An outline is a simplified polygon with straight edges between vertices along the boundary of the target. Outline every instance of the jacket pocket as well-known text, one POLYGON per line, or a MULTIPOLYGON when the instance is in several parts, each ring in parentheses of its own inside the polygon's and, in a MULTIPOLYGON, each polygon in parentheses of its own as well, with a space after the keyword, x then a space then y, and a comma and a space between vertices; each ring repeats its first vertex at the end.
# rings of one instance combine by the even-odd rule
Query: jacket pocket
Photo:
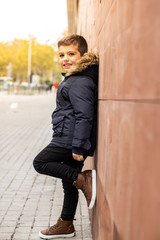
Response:
POLYGON ((53 118, 52 122, 53 126, 54 135, 57 136, 61 136, 62 134, 64 124, 64 120, 65 116, 61 116, 53 118))

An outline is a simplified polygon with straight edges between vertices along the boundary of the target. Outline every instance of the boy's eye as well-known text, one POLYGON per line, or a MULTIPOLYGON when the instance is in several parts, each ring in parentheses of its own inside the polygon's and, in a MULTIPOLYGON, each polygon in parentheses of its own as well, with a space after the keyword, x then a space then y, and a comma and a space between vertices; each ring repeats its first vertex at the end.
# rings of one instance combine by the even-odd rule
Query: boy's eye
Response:
POLYGON ((59 57, 63 57, 64 55, 65 54, 60 54, 59 57))
POLYGON ((70 57, 71 56, 75 55, 75 53, 69 53, 70 57))

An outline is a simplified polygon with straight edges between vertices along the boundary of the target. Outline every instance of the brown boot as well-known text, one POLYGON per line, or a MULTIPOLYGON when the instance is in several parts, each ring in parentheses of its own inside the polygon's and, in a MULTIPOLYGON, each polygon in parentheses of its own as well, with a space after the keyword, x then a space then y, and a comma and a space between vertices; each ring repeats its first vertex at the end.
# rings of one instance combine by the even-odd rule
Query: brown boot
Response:
POLYGON ((45 239, 63 238, 65 238, 74 237, 75 235, 75 231, 73 223, 73 221, 64 221, 60 218, 59 218, 56 224, 47 229, 43 230, 39 232, 39 237, 45 239))
POLYGON ((83 172, 81 172, 79 173, 76 181, 73 182, 73 184, 77 189, 81 189, 85 196, 87 201, 87 206, 88 204, 89 209, 93 208, 95 202, 96 196, 96 170, 87 170, 83 172))

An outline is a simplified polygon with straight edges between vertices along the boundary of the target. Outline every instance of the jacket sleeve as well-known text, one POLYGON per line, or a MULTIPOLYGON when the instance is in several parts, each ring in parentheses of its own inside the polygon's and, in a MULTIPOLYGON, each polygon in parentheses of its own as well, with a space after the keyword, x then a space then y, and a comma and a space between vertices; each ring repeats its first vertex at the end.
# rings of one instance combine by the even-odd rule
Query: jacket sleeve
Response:
POLYGON ((92 79, 85 77, 82 77, 82 76, 74 80, 69 91, 69 97, 74 111, 76 123, 75 121, 75 127, 73 136, 72 147, 74 153, 74 149, 78 150, 79 149, 89 150, 91 146, 90 139, 94 115, 94 85, 92 79))

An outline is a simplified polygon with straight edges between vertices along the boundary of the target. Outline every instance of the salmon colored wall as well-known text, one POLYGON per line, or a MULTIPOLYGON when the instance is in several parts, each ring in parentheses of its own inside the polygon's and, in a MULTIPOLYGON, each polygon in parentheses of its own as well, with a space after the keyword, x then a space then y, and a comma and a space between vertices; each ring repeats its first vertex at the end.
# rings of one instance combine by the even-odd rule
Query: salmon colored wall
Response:
MULTIPOLYGON (((78 33, 83 35, 87 39, 90 49, 97 49, 100 57, 98 111, 99 120, 97 156, 95 160, 97 171, 97 185, 98 189, 96 205, 92 212, 92 218, 93 234, 94 240, 160 240, 160 192, 159 188, 160 176, 160 19, 159 14, 160 4, 160 0, 146 0, 142 1, 138 0, 131 1, 125 0, 79 0, 78 21, 78 33)), ((86 164, 94 167, 91 159, 86 164)))

